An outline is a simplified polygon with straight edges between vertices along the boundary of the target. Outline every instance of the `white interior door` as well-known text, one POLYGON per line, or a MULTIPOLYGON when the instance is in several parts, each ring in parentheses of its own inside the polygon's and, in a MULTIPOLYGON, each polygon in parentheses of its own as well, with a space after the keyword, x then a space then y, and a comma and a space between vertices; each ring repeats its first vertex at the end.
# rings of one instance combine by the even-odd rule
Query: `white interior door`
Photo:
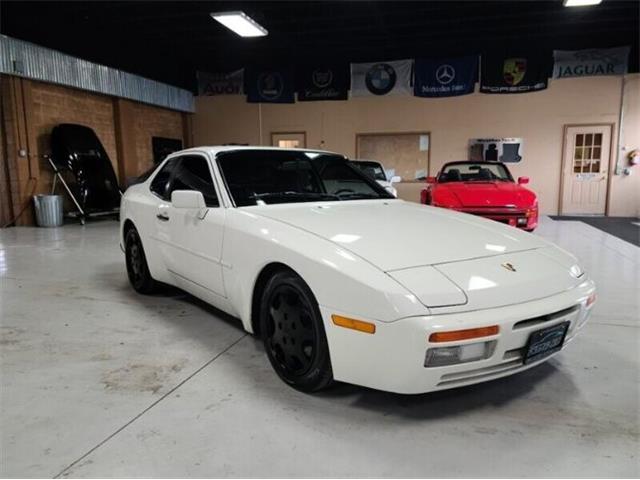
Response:
POLYGON ((601 125, 599 126, 583 126, 567 127, 565 133, 565 149, 563 155, 563 177, 562 214, 588 214, 601 215, 605 214, 609 169, 611 137, 611 125, 601 125))

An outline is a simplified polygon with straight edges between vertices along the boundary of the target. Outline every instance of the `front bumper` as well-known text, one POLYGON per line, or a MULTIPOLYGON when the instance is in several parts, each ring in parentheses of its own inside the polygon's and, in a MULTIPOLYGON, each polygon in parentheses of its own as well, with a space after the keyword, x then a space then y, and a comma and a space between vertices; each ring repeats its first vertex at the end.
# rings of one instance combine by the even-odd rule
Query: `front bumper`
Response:
POLYGON ((356 318, 360 317, 348 312, 338 312, 330 308, 321 306, 331 357, 334 379, 381 390, 407 394, 422 393, 478 383, 517 373, 537 365, 551 358, 554 354, 534 363, 523 365, 524 349, 532 332, 567 321, 570 325, 563 347, 572 340, 587 321, 592 306, 586 307, 587 298, 595 291, 594 283, 586 279, 582 284, 571 290, 549 297, 520 304, 469 312, 404 318, 393 322, 373 322, 376 326, 376 334, 368 334, 332 325, 331 315, 336 314, 356 318), (444 343, 430 344, 428 339, 431 334, 437 332, 483 327, 497 324, 501 328, 497 336, 485 338, 497 341, 493 354, 488 359, 441 367, 424 367, 426 352, 431 347, 452 346, 478 342, 486 339, 476 339, 444 343))
POLYGON ((505 208, 485 207, 465 207, 456 209, 461 212, 479 216, 515 227, 527 230, 532 230, 536 228, 538 224, 538 213, 537 209, 524 210, 504 207, 505 208))

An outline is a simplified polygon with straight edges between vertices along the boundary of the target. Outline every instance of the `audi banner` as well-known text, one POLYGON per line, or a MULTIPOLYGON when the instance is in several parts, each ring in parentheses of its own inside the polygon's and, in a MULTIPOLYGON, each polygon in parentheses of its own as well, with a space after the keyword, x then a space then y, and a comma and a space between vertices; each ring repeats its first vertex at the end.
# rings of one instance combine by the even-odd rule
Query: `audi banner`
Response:
POLYGON ((473 93, 477 78, 478 58, 476 55, 455 58, 441 59, 415 59, 414 95, 420 97, 444 97, 465 95, 473 93))

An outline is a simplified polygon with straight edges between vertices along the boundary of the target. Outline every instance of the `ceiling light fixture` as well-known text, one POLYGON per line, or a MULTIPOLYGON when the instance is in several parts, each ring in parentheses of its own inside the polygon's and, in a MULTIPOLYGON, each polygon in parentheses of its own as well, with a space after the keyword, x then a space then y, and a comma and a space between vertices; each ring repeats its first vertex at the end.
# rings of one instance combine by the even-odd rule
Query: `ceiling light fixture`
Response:
POLYGON ((563 5, 566 7, 575 7, 588 6, 601 4, 602 0, 563 0, 563 5))
POLYGON ((268 35, 268 31, 254 20, 243 12, 241 11, 232 11, 228 12, 211 12, 211 17, 220 23, 240 36, 245 37, 259 37, 268 35))

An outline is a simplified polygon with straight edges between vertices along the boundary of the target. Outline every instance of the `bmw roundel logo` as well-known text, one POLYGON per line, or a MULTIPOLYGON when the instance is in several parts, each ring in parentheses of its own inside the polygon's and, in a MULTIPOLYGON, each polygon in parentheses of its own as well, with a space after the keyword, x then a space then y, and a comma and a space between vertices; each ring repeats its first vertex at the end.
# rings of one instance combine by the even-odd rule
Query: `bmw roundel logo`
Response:
POLYGON ((278 72, 263 72, 258 77, 257 82, 258 92, 260 96, 268 100, 274 100, 280 97, 284 89, 284 81, 281 74, 278 72))
POLYGON ((365 84, 370 92, 376 95, 384 95, 390 92, 395 86, 397 79, 397 75, 393 67, 385 63, 380 63, 371 67, 366 74, 365 79, 365 84))

